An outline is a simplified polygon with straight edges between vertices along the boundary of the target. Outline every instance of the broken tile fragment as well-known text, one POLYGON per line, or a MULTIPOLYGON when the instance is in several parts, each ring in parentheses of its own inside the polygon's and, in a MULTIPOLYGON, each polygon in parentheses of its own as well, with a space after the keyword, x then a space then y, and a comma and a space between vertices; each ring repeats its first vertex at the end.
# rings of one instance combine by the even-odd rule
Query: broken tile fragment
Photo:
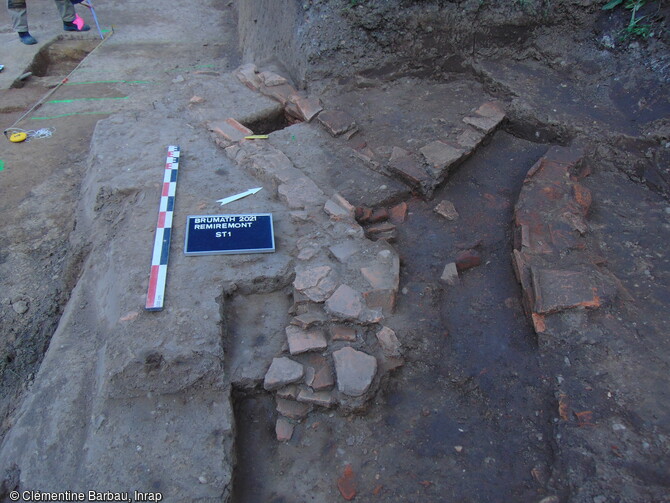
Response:
POLYGON ((367 392, 371 385, 377 370, 377 362, 375 357, 347 346, 334 352, 333 356, 337 378, 338 391, 351 396, 360 396, 367 392))
POLYGON ((482 132, 472 127, 467 126, 459 135, 456 140, 458 144, 467 150, 473 149, 481 143, 485 136, 482 132))
POLYGON ((202 97, 196 95, 189 99, 189 104, 193 105, 202 103, 206 100, 202 97))
POLYGON ((294 94, 289 99, 289 103, 294 105, 299 119, 303 121, 309 122, 320 113, 323 109, 321 102, 318 98, 309 98, 294 94))
POLYGON ((237 78, 245 85, 252 90, 257 91, 262 83, 257 73, 257 67, 253 64, 249 63, 239 67, 234 73, 237 78))
POLYGON ((472 249, 467 250, 463 250, 456 256, 455 261, 456 266, 459 272, 468 269, 481 265, 481 257, 480 253, 472 249))
POLYGON ((339 262, 344 263, 352 256, 360 251, 360 246, 358 242, 353 240, 348 240, 341 243, 331 246, 329 249, 332 254, 339 262))
POLYGON ((447 200, 442 200, 434 209, 434 211, 449 221, 453 221, 457 219, 459 215, 453 203, 447 200))
POLYGON ((315 302, 323 302, 334 292, 338 285, 335 274, 330 266, 318 266, 296 271, 296 276, 293 283, 294 287, 300 292, 307 296, 311 300, 315 302))
POLYGON ((401 353, 400 349, 401 347, 400 343, 394 331, 390 327, 383 326, 376 334, 377 339, 384 355, 388 357, 400 357, 401 353))
POLYGON ((285 417, 296 420, 304 419, 312 409, 311 405, 293 400, 289 400, 277 397, 276 400, 276 409, 278 413, 285 417))
POLYGON ((389 170, 410 186, 419 188, 430 180, 430 177, 421 164, 417 161, 406 151, 397 147, 393 147, 392 153, 388 163, 389 170))
POLYGON ((408 207, 406 202, 402 202, 394 206, 389 209, 389 218, 392 223, 397 224, 404 223, 408 211, 408 207))
POLYGON ((476 116, 469 116, 464 118, 463 117, 463 122, 478 129, 484 133, 484 134, 488 134, 495 130, 501 121, 495 118, 476 116))
POLYGON ((275 432, 277 440, 282 442, 289 441, 292 437, 294 429, 294 424, 284 417, 279 417, 276 422, 275 432))
POLYGON ((324 210, 332 219, 336 220, 340 220, 344 219, 351 218, 350 213, 344 208, 343 208, 330 198, 324 206, 324 210))
POLYGON ((356 129, 356 124, 352 116, 345 112, 339 111, 327 110, 321 112, 318 116, 318 120, 332 136, 336 137, 356 129))
POLYGON ((290 97, 296 93, 296 89, 288 83, 274 85, 272 86, 262 85, 259 87, 259 91, 266 96, 270 97, 285 107, 288 102, 290 97))
POLYGON ((355 476, 352 468, 350 464, 347 464, 344 469, 343 475, 339 478, 337 482, 338 489, 340 493, 345 500, 349 501, 353 500, 357 493, 357 486, 355 476))
POLYGON ((297 326, 303 330, 308 329, 315 324, 319 324, 325 321, 325 317, 322 313, 316 312, 307 312, 294 317, 290 322, 293 325, 297 326))
POLYGON ((457 267, 455 263, 451 262, 446 265, 444 269, 440 278, 441 280, 451 286, 455 286, 459 284, 460 280, 458 275, 458 271, 457 267))
POLYGON ((331 340, 336 341, 343 341, 354 342, 357 338, 356 331, 354 328, 342 325, 334 325, 330 327, 331 340))
POLYGON ((435 169, 442 171, 458 162, 464 157, 465 151, 447 144, 441 141, 437 140, 432 142, 420 149, 421 154, 423 155, 427 163, 435 169))
POLYGON ((300 402, 312 404, 327 408, 332 406, 335 402, 333 397, 331 391, 314 391, 308 388, 304 388, 299 391, 297 399, 300 402))
POLYGON ((503 105, 499 102, 495 101, 491 101, 483 104, 474 112, 479 116, 491 118, 501 121, 505 118, 505 111, 503 105))
POLYGON ((286 357, 274 358, 265 376, 264 383, 264 389, 269 391, 281 388, 287 385, 301 380, 304 375, 304 369, 303 365, 286 357))
POLYGON ((296 400, 299 390, 297 384, 290 384, 276 390, 276 395, 277 397, 289 400, 296 400))
POLYGON ((287 79, 273 72, 269 71, 263 71, 258 74, 258 78, 268 87, 276 86, 288 83, 287 79))
POLYGON ((252 135, 253 131, 244 126, 233 118, 229 118, 223 121, 213 121, 208 123, 208 129, 223 138, 229 141, 236 142, 243 140, 245 136, 252 135))
POLYGON ((335 382, 332 370, 326 359, 324 357, 322 362, 313 366, 308 364, 307 369, 305 383, 316 391, 326 390, 332 388, 335 382))
POLYGON ((365 309, 365 305, 363 299, 362 294, 347 285, 341 284, 334 292, 326 302, 325 305, 328 311, 345 319, 349 319, 354 320, 359 318, 365 309))
POLYGON ((311 351, 319 351, 327 348, 327 343, 323 330, 317 329, 304 330, 292 325, 286 328, 286 332, 289 348, 290 355, 295 355, 311 351))

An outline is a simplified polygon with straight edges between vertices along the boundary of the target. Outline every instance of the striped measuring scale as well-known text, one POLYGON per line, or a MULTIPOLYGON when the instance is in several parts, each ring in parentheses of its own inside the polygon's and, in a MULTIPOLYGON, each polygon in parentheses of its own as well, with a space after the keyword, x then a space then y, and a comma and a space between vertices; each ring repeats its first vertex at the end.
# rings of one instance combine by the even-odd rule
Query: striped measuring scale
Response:
POLYGON ((149 311, 158 311, 163 309, 167 273, 167 269, 172 227, 175 195, 180 155, 180 146, 169 146, 165 167, 163 183, 153 251, 148 292, 145 309, 149 311))

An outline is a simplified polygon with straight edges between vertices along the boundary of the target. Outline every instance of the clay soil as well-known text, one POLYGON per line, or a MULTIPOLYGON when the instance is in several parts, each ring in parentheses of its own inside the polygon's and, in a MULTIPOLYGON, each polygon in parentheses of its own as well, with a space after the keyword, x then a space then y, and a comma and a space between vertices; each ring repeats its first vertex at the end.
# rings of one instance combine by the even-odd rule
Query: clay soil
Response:
MULTIPOLYGON (((670 493, 670 397, 666 381, 670 367, 670 250, 670 122, 667 4, 648 1, 639 14, 647 16, 653 36, 631 36, 624 31, 631 13, 622 6, 604 13, 598 1, 541 1, 385 2, 310 0, 285 9, 303 29, 289 58, 281 51, 254 62, 280 71, 328 105, 353 114, 369 146, 381 151, 391 144, 409 149, 449 130, 440 117, 462 114, 493 98, 505 103, 509 115, 503 128, 428 199, 410 190, 399 191, 383 203, 407 201, 410 213, 394 244, 402 259, 397 332, 404 334, 406 365, 394 373, 365 413, 344 418, 324 412, 297 428, 292 442, 278 445, 274 436, 274 403, 256 388, 236 391, 237 448, 233 501, 341 501, 335 482, 346 463, 353 466, 360 501, 547 501, 664 503, 670 493), (590 175, 583 182, 594 194, 589 227, 608 267, 627 293, 609 307, 610 331, 594 333, 576 322, 569 341, 541 343, 521 306, 521 292, 511 266, 513 209, 526 173, 550 145, 582 146, 590 175), (587 437, 580 445, 559 442, 557 384, 566 374, 591 392, 577 400, 607 429, 624 424, 618 444, 595 447, 598 437, 587 437), (438 280, 444 266, 460 249, 476 246, 484 261, 464 275, 459 290, 445 290, 438 280), (451 226, 432 210, 443 198, 452 201, 461 215, 451 226), (609 464, 596 470, 590 458, 602 459, 603 448, 609 464), (296 491, 311 497, 293 499, 296 491)), ((0 439, 11 426, 13 414, 32 382, 86 257, 87 247, 72 248, 68 235, 75 229, 74 211, 81 192, 89 145, 98 115, 62 118, 55 137, 27 142, 19 153, 6 142, 0 149, 4 168, 0 173, 0 376, 0 439)), ((47 80, 34 79, 21 88, 0 91, 0 121, 7 127, 49 90, 47 80)), ((50 62, 56 75, 65 75, 73 49, 64 47, 50 62)), ((230 61, 241 62, 247 53, 244 45, 226 48, 230 61)), ((249 30, 250 13, 226 6, 232 19, 238 11, 240 27, 249 30)), ((333 168, 332 179, 347 177, 333 168)))

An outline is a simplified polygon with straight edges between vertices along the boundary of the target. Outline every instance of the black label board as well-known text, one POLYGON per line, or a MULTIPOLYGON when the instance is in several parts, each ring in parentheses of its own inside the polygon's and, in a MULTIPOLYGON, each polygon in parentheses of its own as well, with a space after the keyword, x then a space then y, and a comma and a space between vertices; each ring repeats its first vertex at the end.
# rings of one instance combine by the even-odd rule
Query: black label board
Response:
POLYGON ((199 215, 187 217, 184 251, 186 255, 226 254, 259 253, 275 252, 275 246, 272 213, 264 214, 224 215, 199 215))

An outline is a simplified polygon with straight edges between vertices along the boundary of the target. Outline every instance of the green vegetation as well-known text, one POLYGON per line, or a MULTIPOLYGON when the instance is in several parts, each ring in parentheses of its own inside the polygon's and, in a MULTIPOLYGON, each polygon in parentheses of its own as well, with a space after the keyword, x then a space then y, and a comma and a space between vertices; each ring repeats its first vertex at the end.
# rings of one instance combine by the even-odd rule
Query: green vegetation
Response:
POLYGON ((653 35, 651 23, 641 23, 648 16, 642 16, 638 17, 638 12, 645 4, 645 0, 612 0, 602 7, 602 10, 610 10, 622 4, 627 9, 631 11, 631 17, 629 22, 624 31, 624 36, 638 36, 644 38, 653 35))

